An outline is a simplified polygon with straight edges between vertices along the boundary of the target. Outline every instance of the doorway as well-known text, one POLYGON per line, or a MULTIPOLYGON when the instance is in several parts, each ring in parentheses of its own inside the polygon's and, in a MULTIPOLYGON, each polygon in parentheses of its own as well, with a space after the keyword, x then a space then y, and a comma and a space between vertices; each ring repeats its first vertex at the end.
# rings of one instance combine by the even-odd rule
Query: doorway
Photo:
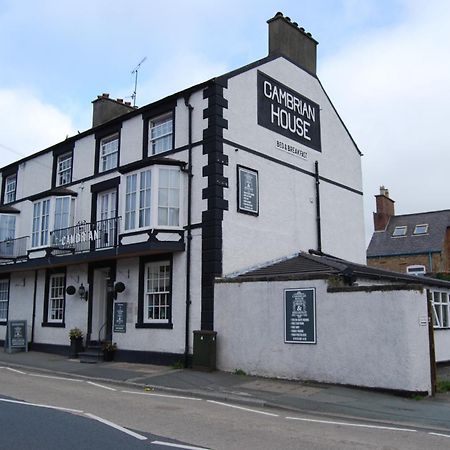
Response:
POLYGON ((92 324, 91 341, 97 341, 112 340, 112 321, 113 297, 112 293, 113 279, 113 267, 102 267, 93 269, 92 313, 92 324))

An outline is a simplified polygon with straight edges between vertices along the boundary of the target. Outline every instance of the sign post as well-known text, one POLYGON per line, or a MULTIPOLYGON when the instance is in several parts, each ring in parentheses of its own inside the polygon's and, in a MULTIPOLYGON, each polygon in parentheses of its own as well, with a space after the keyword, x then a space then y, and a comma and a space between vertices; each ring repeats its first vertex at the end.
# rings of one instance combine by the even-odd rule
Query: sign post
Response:
POLYGON ((28 352, 27 326, 27 320, 13 320, 7 322, 7 330, 5 342, 5 349, 8 353, 12 353, 13 350, 25 349, 26 352, 28 352))
POLYGON ((284 290, 285 343, 304 344, 316 344, 315 290, 314 288, 307 288, 303 289, 288 289, 284 290))

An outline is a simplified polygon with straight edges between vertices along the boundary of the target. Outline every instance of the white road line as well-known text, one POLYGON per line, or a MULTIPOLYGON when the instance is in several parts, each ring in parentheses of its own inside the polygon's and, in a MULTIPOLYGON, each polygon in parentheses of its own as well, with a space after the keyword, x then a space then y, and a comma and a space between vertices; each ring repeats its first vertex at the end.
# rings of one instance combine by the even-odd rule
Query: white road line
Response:
POLYGON ((203 399, 193 397, 179 396, 164 394, 160 394, 143 392, 139 392, 122 390, 121 392, 124 393, 136 395, 151 396, 167 398, 180 399, 184 399, 197 401, 201 401, 203 399))
POLYGON ((335 425, 355 427, 366 428, 385 430, 399 431, 412 432, 417 432, 417 430, 404 428, 391 427, 383 426, 371 425, 352 423, 341 422, 329 421, 315 419, 311 419, 295 417, 286 417, 286 419, 291 420, 295 420, 309 422, 335 425))
POLYGON ((26 373, 22 371, 14 369, 8 367, 4 367, 8 370, 16 373, 23 374, 25 375, 26 373))
POLYGON ((84 382, 84 380, 68 378, 62 377, 45 375, 39 374, 35 374, 29 373, 28 375, 30 376, 43 378, 54 379, 62 380, 66 381, 79 382, 84 382))
POLYGON ((443 434, 431 432, 428 433, 428 434, 436 436, 445 437, 450 438, 450 435, 443 434))
POLYGON ((95 415, 88 413, 84 414, 88 417, 98 421, 113 428, 114 428, 140 440, 147 440, 147 437, 144 436, 136 433, 125 428, 112 422, 95 415))
POLYGON ((98 387, 108 390, 112 391, 116 391, 116 389, 106 386, 89 381, 87 381, 87 385, 88 384, 98 387))
POLYGON ((31 403, 22 401, 8 399, 4 399, 0 398, 0 401, 9 403, 20 404, 28 406, 40 407, 45 408, 58 410, 68 412, 70 412, 82 414, 84 412, 80 410, 54 406, 50 405, 31 403))
POLYGON ((235 405, 220 402, 211 400, 207 400, 207 402, 216 404, 246 411, 274 417, 279 417, 279 415, 272 413, 265 412, 263 411, 246 408, 235 405))
POLYGON ((172 447, 181 449, 192 450, 209 450, 207 449, 202 447, 198 447, 183 445, 172 443, 160 441, 153 441, 150 443, 154 444, 164 446, 172 447))

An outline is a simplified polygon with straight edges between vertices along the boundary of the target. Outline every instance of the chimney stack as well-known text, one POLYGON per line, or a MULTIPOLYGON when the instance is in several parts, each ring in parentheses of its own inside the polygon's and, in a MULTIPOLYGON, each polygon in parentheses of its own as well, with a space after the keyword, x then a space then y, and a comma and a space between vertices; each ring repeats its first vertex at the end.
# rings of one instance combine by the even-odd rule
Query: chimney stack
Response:
POLYGON ((305 32, 304 28, 299 28, 297 22, 291 22, 290 17, 284 17, 281 12, 277 12, 275 16, 267 21, 269 25, 269 56, 274 55, 278 55, 283 56, 300 66, 310 73, 316 75, 317 55, 317 48, 318 42, 312 38, 310 33, 305 32))
POLYGON ((384 231, 388 223, 389 223, 390 217, 395 215, 394 204, 395 202, 389 198, 389 193, 388 189, 383 186, 380 186, 380 194, 375 196, 376 200, 376 212, 373 213, 374 223, 374 231, 384 231))
POLYGON ((97 99, 93 101, 93 113, 92 126, 94 127, 100 125, 109 121, 110 120, 134 110, 135 108, 132 107, 130 102, 123 102, 123 99, 116 99, 118 100, 111 99, 107 93, 103 93, 102 95, 97 96, 97 99))

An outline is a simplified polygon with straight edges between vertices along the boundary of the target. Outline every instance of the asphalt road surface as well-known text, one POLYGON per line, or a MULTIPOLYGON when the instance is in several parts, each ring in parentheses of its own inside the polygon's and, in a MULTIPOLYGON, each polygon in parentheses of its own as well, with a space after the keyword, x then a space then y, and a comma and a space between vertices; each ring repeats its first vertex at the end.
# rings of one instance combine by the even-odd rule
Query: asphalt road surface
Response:
POLYGON ((425 449, 429 450, 450 448, 450 434, 387 423, 371 422, 328 417, 241 405, 169 394, 163 392, 145 391, 122 386, 53 376, 35 372, 1 367, 0 372, 0 449, 56 449, 60 450, 73 449, 166 449, 175 448, 184 449, 249 450, 306 449, 425 449))

